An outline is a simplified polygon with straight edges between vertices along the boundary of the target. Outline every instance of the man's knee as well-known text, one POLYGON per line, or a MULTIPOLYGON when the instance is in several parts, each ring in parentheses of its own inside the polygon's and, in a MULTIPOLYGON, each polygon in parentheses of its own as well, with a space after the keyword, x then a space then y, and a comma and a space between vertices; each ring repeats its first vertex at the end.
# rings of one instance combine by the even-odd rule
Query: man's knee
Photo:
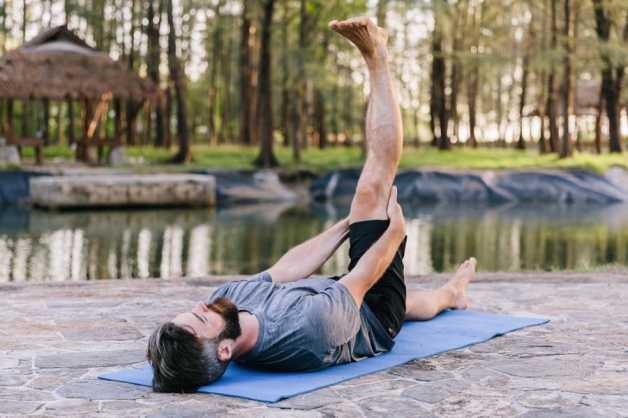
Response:
POLYGON ((360 181, 356 189, 351 206, 350 218, 352 222, 369 219, 386 219, 387 194, 389 191, 384 190, 384 186, 378 181, 368 181, 360 181))

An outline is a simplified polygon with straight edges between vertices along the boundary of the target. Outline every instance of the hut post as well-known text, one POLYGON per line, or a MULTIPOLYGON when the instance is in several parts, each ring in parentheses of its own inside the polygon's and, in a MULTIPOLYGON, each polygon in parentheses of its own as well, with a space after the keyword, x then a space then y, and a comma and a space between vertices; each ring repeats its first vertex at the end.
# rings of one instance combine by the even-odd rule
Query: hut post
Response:
POLYGON ((6 102, 6 110, 5 114, 6 118, 5 133, 6 139, 8 140, 12 139, 13 135, 14 123, 14 116, 13 99, 9 97, 6 102))
POLYGON ((47 97, 42 100, 43 108, 43 117, 42 136, 45 146, 50 145, 50 133, 49 129, 50 127, 49 123, 50 117, 50 101, 47 97))
POLYGON ((115 146, 120 146, 121 142, 122 128, 122 111, 120 99, 116 98, 114 101, 114 141, 115 146))
POLYGON ((75 135, 74 120, 74 102, 71 96, 67 98, 68 121, 68 131, 67 136, 69 145, 73 145, 76 141, 75 135))
POLYGON ((152 129, 152 108, 150 100, 146 100, 143 107, 144 107, 145 122, 144 127, 144 136, 143 145, 151 145, 152 129))
POLYGON ((91 113, 91 103, 89 99, 85 99, 83 103, 83 128, 82 137, 80 141, 78 142, 76 150, 76 160, 87 162, 88 160, 88 146, 87 148, 89 125, 90 127, 91 113))

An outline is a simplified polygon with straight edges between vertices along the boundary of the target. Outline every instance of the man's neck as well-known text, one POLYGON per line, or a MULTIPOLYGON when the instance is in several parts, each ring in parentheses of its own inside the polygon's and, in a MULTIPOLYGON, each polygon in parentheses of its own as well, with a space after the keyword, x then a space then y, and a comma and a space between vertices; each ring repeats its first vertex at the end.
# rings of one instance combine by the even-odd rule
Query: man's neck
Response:
POLYGON ((248 353, 253 349, 257 341, 259 333, 259 322, 255 316, 247 312, 242 311, 239 314, 240 327, 242 332, 235 342, 233 354, 233 358, 237 359, 239 357, 248 353))

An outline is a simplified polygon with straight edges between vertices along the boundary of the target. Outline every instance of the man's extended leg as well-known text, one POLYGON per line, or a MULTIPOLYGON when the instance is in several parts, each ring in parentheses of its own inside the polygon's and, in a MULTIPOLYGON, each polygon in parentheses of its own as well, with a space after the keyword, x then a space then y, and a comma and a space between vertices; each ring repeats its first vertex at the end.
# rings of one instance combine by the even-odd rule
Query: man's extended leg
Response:
POLYGON ((431 290, 427 289, 415 290, 411 289, 407 290, 406 303, 406 320, 430 320, 442 311, 449 308, 458 309, 465 309, 469 306, 466 294, 466 289, 469 282, 475 275, 476 261, 473 257, 463 263, 458 269, 454 275, 446 284, 439 288, 431 290))
MULTIPOLYGON (((349 216, 350 222, 350 273, 341 280, 348 281, 358 263, 374 244, 379 241, 388 229, 389 225, 387 210, 393 182, 401 155, 403 136, 400 110, 393 89, 393 85, 389 70, 386 44, 387 36, 384 30, 377 27, 369 18, 361 17, 340 22, 334 21, 330 23, 330 27, 353 43, 361 52, 368 68, 371 88, 366 118, 366 134, 367 158, 357 185, 349 216)), ((373 285, 372 279, 368 281, 370 287, 359 300, 367 305, 379 320, 385 331, 393 338, 398 332, 406 314, 406 292, 403 269, 404 240, 401 244, 395 244, 394 252, 391 263, 373 285)))
POLYGON ((350 222, 373 219, 386 219, 386 209, 391 188, 396 172, 402 149, 403 135, 400 109, 394 94, 393 85, 388 65, 388 57, 386 44, 387 34, 383 29, 379 28, 369 19, 364 16, 343 21, 331 21, 330 27, 353 43, 361 52, 367 65, 370 79, 370 95, 366 117, 366 128, 367 158, 357 185, 350 212, 350 222))

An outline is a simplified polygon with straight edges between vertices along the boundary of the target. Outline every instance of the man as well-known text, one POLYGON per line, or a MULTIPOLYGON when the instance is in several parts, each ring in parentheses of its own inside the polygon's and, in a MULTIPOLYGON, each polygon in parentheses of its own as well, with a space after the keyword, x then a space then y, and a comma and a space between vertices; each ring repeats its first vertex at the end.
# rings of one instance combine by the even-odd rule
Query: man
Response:
POLYGON ((405 222, 393 183, 402 149, 402 126, 399 107, 395 98, 387 59, 387 33, 367 18, 361 17, 339 22, 331 21, 330 27, 353 43, 362 53, 369 71, 371 91, 366 117, 367 159, 357 185, 349 216, 315 237, 290 250, 270 269, 247 280, 229 283, 217 289, 209 298, 209 303, 201 303, 193 310, 176 316, 173 320, 160 326, 149 339, 147 356, 154 370, 153 389, 162 392, 188 392, 220 378, 231 360, 253 367, 281 370, 313 370, 374 356, 391 349, 404 320, 428 320, 447 308, 467 308, 466 288, 475 271, 475 259, 466 260, 448 283, 435 290, 406 290, 402 262, 405 246, 405 222), (308 278, 322 266, 348 236, 350 243, 349 273, 335 278, 308 278))

